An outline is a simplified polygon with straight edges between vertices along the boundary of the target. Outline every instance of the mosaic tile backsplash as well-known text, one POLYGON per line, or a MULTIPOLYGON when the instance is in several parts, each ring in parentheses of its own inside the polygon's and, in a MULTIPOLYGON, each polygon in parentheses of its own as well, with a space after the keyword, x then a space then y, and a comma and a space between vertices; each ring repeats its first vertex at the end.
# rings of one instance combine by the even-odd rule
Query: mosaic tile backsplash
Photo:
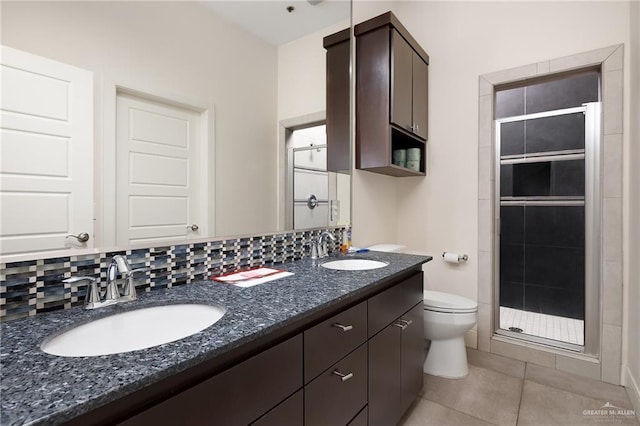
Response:
MULTIPOLYGON (((276 264, 300 259, 308 253, 310 241, 325 230, 296 231, 270 235, 153 247, 131 250, 98 253, 85 255, 72 255, 47 259, 36 259, 18 262, 0 263, 0 320, 8 321, 51 311, 82 306, 88 282, 64 283, 64 279, 74 276, 84 276, 99 277, 101 290, 106 288, 106 270, 114 255, 121 254, 126 256, 133 269, 146 268, 146 272, 135 275, 137 293, 147 292, 159 288, 170 288, 209 278, 227 272, 256 266, 276 264)), ((326 229, 336 237, 336 242, 327 241, 329 253, 339 249, 343 227, 326 229)))

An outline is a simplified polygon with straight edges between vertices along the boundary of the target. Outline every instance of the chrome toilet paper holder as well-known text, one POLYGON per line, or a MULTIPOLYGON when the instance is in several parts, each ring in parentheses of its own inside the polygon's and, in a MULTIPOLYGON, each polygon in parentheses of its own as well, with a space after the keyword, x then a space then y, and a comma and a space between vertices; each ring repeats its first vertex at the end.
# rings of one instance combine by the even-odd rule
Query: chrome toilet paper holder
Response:
MULTIPOLYGON (((459 253, 458 257, 458 261, 468 261, 468 256, 469 255, 465 254, 460 255, 459 253)), ((442 255, 443 259, 447 253, 448 252, 443 252, 442 255)))

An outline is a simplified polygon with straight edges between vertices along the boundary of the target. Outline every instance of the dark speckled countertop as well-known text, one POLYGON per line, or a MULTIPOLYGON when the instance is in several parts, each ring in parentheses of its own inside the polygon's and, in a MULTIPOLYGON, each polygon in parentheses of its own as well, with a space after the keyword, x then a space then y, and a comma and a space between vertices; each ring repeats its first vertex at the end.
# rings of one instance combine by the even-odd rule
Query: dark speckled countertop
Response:
POLYGON ((365 293, 377 285, 431 260, 431 257, 390 253, 370 252, 349 257, 388 261, 389 267, 365 271, 336 271, 317 266, 322 262, 308 259, 277 265, 295 275, 248 288, 242 288, 210 281, 204 281, 170 289, 141 294, 137 301, 88 311, 79 307, 0 324, 0 425, 57 424, 121 398, 154 383, 262 337, 322 310, 365 293), (49 355, 39 349, 45 338, 91 320, 127 310, 174 303, 205 303, 224 307, 227 313, 214 325, 201 332, 177 341, 138 351, 104 356, 68 358, 49 355))

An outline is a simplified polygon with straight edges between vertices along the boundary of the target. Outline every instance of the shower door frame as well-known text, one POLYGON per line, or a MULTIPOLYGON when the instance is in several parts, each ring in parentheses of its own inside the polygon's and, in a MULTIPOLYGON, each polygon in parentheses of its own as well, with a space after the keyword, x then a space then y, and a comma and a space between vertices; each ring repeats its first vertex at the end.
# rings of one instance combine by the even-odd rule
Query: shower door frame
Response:
POLYGON ((494 303, 493 330, 494 334, 500 335, 549 346, 597 356, 600 350, 601 318, 601 311, 600 307, 602 274, 601 267, 601 164, 602 151, 601 140, 601 102, 591 102, 578 107, 522 115, 499 119, 495 119, 494 170, 494 272, 494 303), (580 159, 585 158, 585 189, 584 200, 569 201, 570 197, 561 197, 563 201, 554 200, 553 197, 521 197, 526 199, 511 201, 523 206, 584 205, 585 209, 585 297, 584 346, 517 332, 500 328, 500 207, 502 202, 500 194, 500 170, 502 164, 509 164, 509 157, 521 159, 517 162, 537 162, 548 160, 551 155, 556 159, 559 154, 563 156, 563 160, 580 159), (570 114, 581 113, 585 113, 585 149, 548 152, 540 154, 509 156, 504 161, 501 157, 501 125, 505 123, 570 114))

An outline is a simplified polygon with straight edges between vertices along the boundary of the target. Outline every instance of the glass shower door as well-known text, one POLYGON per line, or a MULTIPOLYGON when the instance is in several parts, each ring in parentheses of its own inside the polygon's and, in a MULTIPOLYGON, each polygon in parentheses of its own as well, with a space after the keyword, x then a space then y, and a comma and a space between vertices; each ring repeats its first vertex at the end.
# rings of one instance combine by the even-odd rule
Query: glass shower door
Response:
POLYGON ((597 261, 591 261, 599 247, 594 234, 594 215, 599 214, 599 194, 594 181, 599 174, 598 134, 599 103, 592 103, 581 106, 505 118, 496 120, 496 143, 499 161, 496 170, 498 199, 496 209, 499 216, 499 237, 497 242, 499 319, 498 332, 527 338, 556 346, 583 351, 585 346, 585 330, 594 321, 592 317, 597 314, 597 272, 592 270, 597 261))

